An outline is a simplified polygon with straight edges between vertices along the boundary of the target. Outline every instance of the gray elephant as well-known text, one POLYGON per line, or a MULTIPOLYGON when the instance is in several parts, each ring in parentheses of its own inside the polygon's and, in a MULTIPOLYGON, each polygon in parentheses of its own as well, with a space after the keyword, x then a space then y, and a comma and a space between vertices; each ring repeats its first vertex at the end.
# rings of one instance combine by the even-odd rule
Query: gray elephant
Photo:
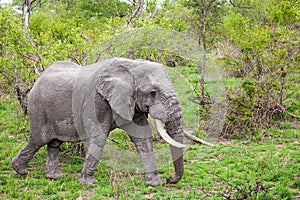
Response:
POLYGON ((29 94, 28 109, 30 120, 30 138, 27 145, 12 161, 13 169, 20 174, 27 174, 27 164, 42 146, 47 145, 46 177, 50 179, 58 179, 64 175, 60 172, 58 155, 59 147, 63 142, 85 141, 87 145, 86 155, 79 183, 84 184, 96 183, 96 179, 94 175, 103 147, 110 131, 116 128, 120 128, 127 132, 131 140, 136 146, 146 174, 145 181, 146 185, 157 186, 166 183, 158 174, 153 152, 153 145, 151 129, 147 120, 148 114, 155 119, 161 135, 170 145, 176 176, 167 180, 167 183, 176 183, 182 178, 184 170, 183 163, 183 139, 182 114, 179 102, 167 73, 163 65, 147 61, 137 61, 121 58, 113 58, 102 62, 82 67, 70 62, 58 62, 47 68, 37 81, 29 94), (167 132, 162 129, 161 121, 165 124, 167 132))

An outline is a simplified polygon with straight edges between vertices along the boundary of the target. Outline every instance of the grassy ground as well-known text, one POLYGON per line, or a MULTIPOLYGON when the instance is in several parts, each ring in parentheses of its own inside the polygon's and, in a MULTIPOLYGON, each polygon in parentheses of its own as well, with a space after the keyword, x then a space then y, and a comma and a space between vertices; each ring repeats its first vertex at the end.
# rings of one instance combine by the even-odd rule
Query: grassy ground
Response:
MULTIPOLYGON (((45 147, 41 149, 29 164, 29 174, 25 176, 18 175, 12 170, 11 160, 26 144, 28 125, 20 113, 16 102, 8 99, 0 99, 0 130, 1 134, 0 143, 0 199, 131 199, 300 199, 300 147, 299 142, 300 134, 299 130, 290 129, 288 125, 282 130, 266 130, 257 137, 247 141, 224 141, 214 148, 193 144, 188 145, 185 151, 185 173, 183 178, 177 185, 168 185, 155 188, 146 186, 143 181, 143 174, 134 170, 133 163, 120 161, 123 168, 103 162, 99 165, 96 174, 98 184, 90 186, 82 186, 77 181, 82 167, 83 157, 70 151, 70 147, 66 144, 62 147, 61 158, 61 168, 65 175, 63 179, 55 181, 48 180, 44 177, 46 157, 45 147)), ((169 161, 164 162, 159 159, 159 171, 165 179, 173 173, 172 166, 169 161)), ((164 145, 159 142, 156 147, 165 151, 164 145)), ((121 141, 126 146, 128 137, 121 141)), ((125 153, 129 154, 130 149, 125 153)))

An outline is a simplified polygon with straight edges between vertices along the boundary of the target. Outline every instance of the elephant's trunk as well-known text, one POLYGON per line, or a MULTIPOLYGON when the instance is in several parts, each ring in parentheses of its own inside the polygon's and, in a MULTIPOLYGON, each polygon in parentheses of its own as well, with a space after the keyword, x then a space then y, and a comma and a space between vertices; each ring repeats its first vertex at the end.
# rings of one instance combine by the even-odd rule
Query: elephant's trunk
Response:
MULTIPOLYGON (((171 92, 171 93, 165 95, 166 100, 166 108, 167 114, 166 129, 168 134, 176 141, 182 144, 183 144, 184 135, 183 128, 183 124, 181 107, 180 106, 179 101, 175 93, 171 92)), ((171 152, 175 170, 176 176, 175 178, 171 178, 167 181, 170 183, 176 183, 182 178, 184 170, 183 161, 183 148, 178 148, 171 145, 170 146, 171 152)))

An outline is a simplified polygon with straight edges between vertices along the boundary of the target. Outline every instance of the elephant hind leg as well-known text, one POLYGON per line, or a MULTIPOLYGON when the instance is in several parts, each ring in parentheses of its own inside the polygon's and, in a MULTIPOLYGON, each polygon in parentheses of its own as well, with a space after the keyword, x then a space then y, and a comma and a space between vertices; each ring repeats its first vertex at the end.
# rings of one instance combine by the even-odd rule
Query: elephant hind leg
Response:
POLYGON ((29 142, 24 149, 19 152, 17 156, 12 159, 12 166, 14 170, 18 173, 22 175, 28 174, 27 166, 28 162, 32 159, 33 155, 45 144, 36 145, 38 144, 33 144, 33 143, 29 141, 29 142))
POLYGON ((58 152, 59 154, 59 147, 63 142, 59 140, 55 139, 52 139, 47 145, 47 153, 48 155, 46 165, 46 178, 55 180, 63 177, 63 173, 60 170, 58 152))

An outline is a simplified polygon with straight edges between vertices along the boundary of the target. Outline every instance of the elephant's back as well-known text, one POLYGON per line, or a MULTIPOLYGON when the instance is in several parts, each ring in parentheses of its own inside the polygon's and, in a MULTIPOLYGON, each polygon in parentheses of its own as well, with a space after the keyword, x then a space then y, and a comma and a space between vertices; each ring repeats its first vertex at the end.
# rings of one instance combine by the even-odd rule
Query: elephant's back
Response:
POLYGON ((45 70, 35 83, 29 95, 29 100, 31 96, 35 96, 39 97, 48 98, 53 95, 57 95, 61 92, 67 92, 67 91, 72 89, 73 87, 74 82, 77 77, 80 67, 74 63, 70 62, 62 61, 53 64, 45 70))
POLYGON ((57 82, 61 83, 65 83, 67 81, 76 79, 78 73, 81 67, 74 63, 66 61, 59 61, 61 62, 57 62, 47 68, 42 74, 37 81, 36 84, 39 84, 39 82, 45 82, 49 83, 54 84, 57 82))

